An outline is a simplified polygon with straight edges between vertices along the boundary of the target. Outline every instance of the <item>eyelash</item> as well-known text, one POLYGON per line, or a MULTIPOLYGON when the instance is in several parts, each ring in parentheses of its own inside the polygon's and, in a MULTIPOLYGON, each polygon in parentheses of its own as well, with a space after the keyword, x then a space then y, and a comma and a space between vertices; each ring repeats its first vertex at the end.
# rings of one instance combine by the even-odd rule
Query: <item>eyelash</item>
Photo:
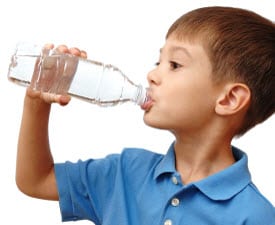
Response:
MULTIPOLYGON (((175 70, 182 67, 182 65, 178 64, 178 63, 173 61, 169 61, 169 64, 172 69, 175 70)), ((160 64, 160 62, 156 62, 155 65, 155 66, 159 66, 160 64)))
POLYGON ((175 70, 182 67, 183 66, 175 62, 171 61, 170 60, 170 65, 173 70, 175 70))

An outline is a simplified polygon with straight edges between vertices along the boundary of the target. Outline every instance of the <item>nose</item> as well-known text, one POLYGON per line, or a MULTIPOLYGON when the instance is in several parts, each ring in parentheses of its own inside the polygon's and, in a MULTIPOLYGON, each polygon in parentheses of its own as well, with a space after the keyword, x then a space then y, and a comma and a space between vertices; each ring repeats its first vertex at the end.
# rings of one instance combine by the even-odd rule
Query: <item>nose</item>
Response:
POLYGON ((157 68, 156 68, 152 70, 148 73, 147 78, 147 80, 150 85, 152 84, 157 85, 159 85, 161 81, 160 78, 160 77, 157 72, 157 68))

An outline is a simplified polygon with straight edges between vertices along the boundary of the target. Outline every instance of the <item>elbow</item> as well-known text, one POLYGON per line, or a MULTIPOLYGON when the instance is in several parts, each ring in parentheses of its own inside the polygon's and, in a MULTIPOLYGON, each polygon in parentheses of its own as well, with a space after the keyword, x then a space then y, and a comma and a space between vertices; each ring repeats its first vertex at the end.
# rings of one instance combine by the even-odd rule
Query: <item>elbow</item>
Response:
POLYGON ((27 182, 19 176, 16 176, 15 182, 17 187, 19 191, 26 195, 30 197, 35 197, 33 193, 33 192, 30 187, 32 186, 25 183, 27 182))
POLYGON ((17 173, 15 179, 15 181, 16 185, 20 192, 30 197, 48 200, 58 200, 59 198, 57 189, 55 179, 54 173, 50 173, 49 176, 43 178, 43 176, 40 176, 40 179, 34 179, 33 177, 29 176, 25 176, 25 175, 21 173, 17 173))

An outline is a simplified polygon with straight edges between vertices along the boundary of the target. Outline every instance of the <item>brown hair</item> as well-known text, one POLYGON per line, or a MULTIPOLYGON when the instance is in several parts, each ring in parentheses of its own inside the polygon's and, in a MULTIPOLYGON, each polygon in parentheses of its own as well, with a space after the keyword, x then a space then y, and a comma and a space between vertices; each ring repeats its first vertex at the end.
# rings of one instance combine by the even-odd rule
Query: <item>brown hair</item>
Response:
POLYGON ((173 34, 178 40, 199 41, 203 44, 212 65, 214 83, 229 80, 245 83, 251 91, 251 102, 241 128, 236 135, 241 135, 257 124, 264 121, 275 112, 275 25, 267 19, 253 12, 243 9, 228 7, 215 7, 210 7, 200 8, 189 12, 178 19, 169 29, 166 38, 173 34))

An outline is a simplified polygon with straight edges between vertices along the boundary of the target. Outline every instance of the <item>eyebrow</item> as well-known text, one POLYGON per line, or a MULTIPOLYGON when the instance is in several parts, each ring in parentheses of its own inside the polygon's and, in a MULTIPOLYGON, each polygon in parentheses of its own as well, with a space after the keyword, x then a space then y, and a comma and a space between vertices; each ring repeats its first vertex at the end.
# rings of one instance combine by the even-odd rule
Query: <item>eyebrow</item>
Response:
MULTIPOLYGON (((193 58, 192 57, 190 53, 186 48, 178 46, 172 46, 170 50, 171 51, 175 51, 173 52, 177 51, 181 51, 185 53, 189 58, 193 58)), ((160 48, 160 54, 162 52, 162 48, 160 48)))

